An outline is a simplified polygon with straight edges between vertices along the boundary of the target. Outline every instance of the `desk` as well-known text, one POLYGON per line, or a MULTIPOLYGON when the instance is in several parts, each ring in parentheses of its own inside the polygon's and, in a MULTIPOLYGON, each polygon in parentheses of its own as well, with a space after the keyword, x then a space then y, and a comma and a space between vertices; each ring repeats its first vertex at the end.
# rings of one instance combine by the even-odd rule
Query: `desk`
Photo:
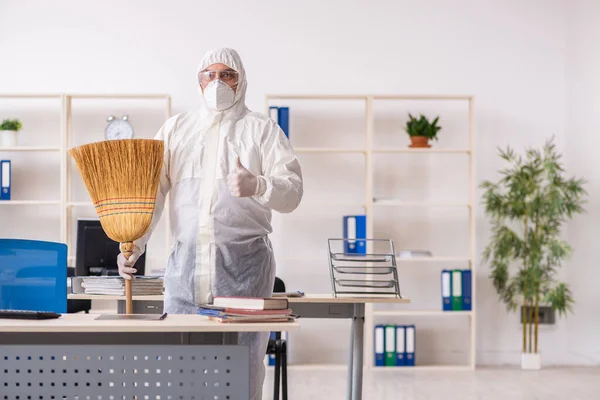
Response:
POLYGON ((79 314, 65 314, 58 319, 44 320, 22 320, 0 319, 0 363, 3 373, 0 379, 0 392, 8 398, 55 399, 153 399, 249 399, 249 348, 237 344, 238 332, 266 332, 298 329, 298 323, 250 323, 222 324, 198 315, 170 315, 163 321, 123 320, 95 320, 99 315, 79 314))
MULTIPOLYGON (((354 296, 355 297, 341 296, 336 298, 329 294, 308 294, 302 297, 288 297, 291 310, 302 318, 343 318, 352 319, 350 341, 350 347, 348 360, 347 399, 352 400, 362 400, 363 366, 363 352, 365 303, 399 303, 406 304, 410 303, 410 299, 405 298, 354 296)), ((133 303, 134 313, 162 313, 162 306, 163 296, 133 296, 133 303)), ((118 313, 125 313, 125 296, 110 296, 75 294, 69 294, 68 299, 87 299, 118 300, 118 313)))

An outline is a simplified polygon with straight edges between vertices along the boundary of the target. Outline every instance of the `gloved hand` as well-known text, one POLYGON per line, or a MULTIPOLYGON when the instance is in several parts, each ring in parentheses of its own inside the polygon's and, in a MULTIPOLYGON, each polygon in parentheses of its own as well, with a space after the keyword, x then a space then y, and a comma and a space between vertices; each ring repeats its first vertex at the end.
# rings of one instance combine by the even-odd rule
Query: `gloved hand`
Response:
POLYGON ((242 165, 238 156, 236 165, 236 169, 234 173, 230 173, 227 177, 228 188, 233 196, 240 197, 248 197, 264 193, 266 184, 264 182, 264 178, 255 176, 242 165))
POLYGON ((140 249, 135 245, 133 251, 128 260, 125 257, 122 252, 118 255, 117 260, 119 275, 125 279, 132 279, 132 275, 138 271, 133 267, 138 258, 140 257, 141 253, 140 249))

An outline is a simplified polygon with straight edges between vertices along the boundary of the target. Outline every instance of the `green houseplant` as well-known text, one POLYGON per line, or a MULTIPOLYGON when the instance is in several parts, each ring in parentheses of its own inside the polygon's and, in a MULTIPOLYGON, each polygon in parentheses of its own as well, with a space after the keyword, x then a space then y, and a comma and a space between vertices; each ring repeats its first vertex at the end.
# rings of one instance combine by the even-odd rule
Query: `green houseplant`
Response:
POLYGON ((441 127, 437 126, 440 117, 436 117, 431 123, 422 113, 418 119, 414 117, 409 112, 409 120, 407 121, 405 129, 411 140, 410 148, 427 148, 431 147, 430 140, 438 140, 437 134, 441 127))
POLYGON ((22 123, 17 119, 4 119, 0 126, 0 147, 12 147, 17 145, 17 135, 22 127, 22 123))
POLYGON ((547 304, 562 316, 571 310, 574 300, 568 286, 556 279, 557 270, 571 253, 571 247, 560 235, 565 222, 575 214, 583 212, 583 198, 586 194, 583 180, 564 176, 564 170, 553 140, 548 140, 541 150, 527 149, 524 157, 516 154, 510 147, 499 155, 509 165, 501 171, 501 179, 497 182, 486 181, 482 183, 484 209, 492 224, 492 236, 483 253, 483 262, 489 262, 491 270, 490 276, 500 299, 510 312, 517 310, 520 303, 523 307, 522 320, 522 354, 521 361, 523 369, 539 369, 541 365, 538 344, 539 304, 547 304))

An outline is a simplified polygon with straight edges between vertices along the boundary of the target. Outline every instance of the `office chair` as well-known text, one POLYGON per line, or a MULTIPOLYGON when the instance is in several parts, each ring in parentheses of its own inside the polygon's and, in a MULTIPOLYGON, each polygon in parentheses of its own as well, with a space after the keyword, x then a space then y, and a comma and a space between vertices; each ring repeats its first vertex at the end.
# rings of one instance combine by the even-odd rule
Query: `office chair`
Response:
POLYGON ((51 311, 59 313, 65 313, 67 308, 67 246, 61 243, 16 239, 0 239, 0 309, 7 309, 41 311, 51 311))
MULTIPOLYGON (((287 400, 287 348, 286 341, 281 338, 281 332, 275 332, 275 339, 269 339, 267 350, 267 355, 275 355, 274 384, 274 400, 279 400, 280 388, 282 393, 282 400, 287 400), (280 376, 281 378, 281 387, 280 384, 280 376)), ((275 280, 273 293, 282 293, 286 291, 284 282, 280 278, 276 277, 275 280)))

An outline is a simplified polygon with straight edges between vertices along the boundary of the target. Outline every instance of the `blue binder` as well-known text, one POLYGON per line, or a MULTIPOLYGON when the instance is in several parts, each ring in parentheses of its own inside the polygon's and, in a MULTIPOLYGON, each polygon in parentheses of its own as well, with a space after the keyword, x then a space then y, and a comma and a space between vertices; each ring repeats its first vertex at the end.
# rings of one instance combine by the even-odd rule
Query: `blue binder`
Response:
POLYGON ((442 270, 441 275, 441 284, 442 306, 444 311, 452 311, 451 291, 452 283, 452 275, 450 270, 442 270))
POLYGON ((2 160, 0 163, 0 200, 11 200, 11 160, 2 160))
POLYGON ((385 335, 384 334, 385 325, 376 325, 375 328, 374 352, 375 354, 375 366, 384 366, 385 364, 384 339, 385 335))
POLYGON ((471 270, 462 270, 462 294, 463 296, 462 301, 462 305, 463 305, 462 309, 470 311, 472 308, 472 274, 471 270))
POLYGON ((406 326, 396 326, 396 366, 406 366, 406 326))
POLYGON ((289 138, 289 107, 279 107, 278 110, 278 123, 281 128, 287 137, 289 138))
POLYGON ((406 325, 405 328, 405 352, 406 350, 405 365, 408 366, 415 366, 416 342, 416 329, 415 325, 406 325))
POLYGON ((344 239, 349 239, 344 241, 344 252, 349 253, 366 254, 366 240, 353 240, 356 239, 366 239, 366 215, 358 215, 354 216, 343 216, 343 234, 344 239))

